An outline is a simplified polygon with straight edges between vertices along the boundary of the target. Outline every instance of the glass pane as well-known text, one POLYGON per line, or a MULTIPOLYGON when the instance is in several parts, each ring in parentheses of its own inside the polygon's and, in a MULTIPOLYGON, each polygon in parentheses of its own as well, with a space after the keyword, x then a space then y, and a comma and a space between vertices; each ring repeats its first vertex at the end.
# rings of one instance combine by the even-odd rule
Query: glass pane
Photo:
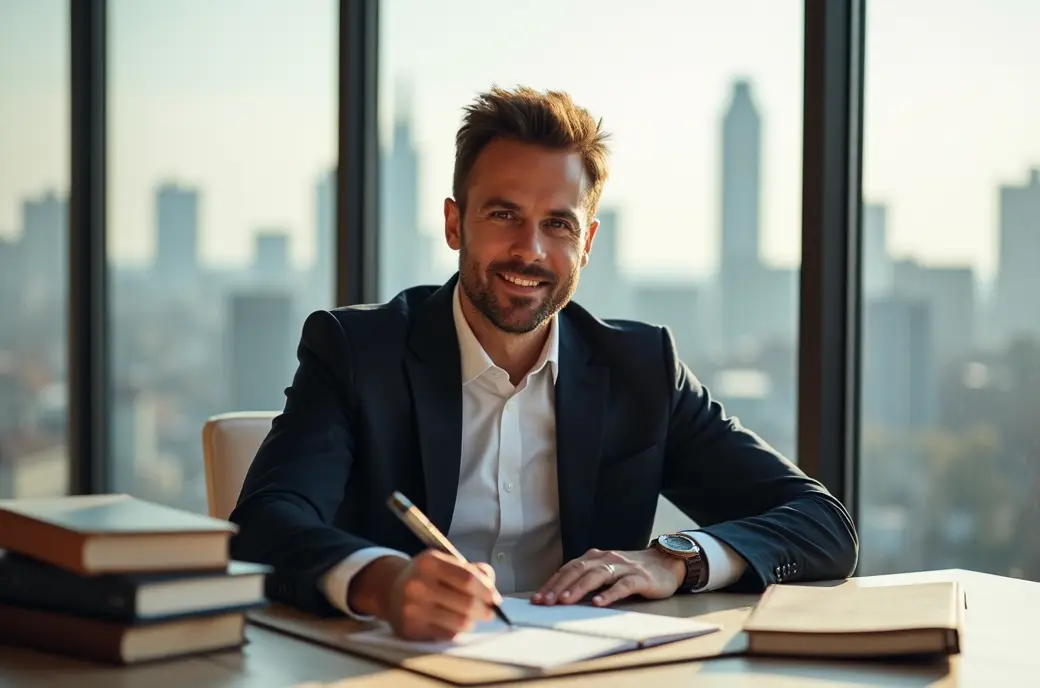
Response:
POLYGON ((864 325, 862 345, 861 573, 957 567, 1040 580, 1040 540, 1035 529, 1040 513, 1040 291, 1040 101, 1040 53, 1031 48, 1040 32, 1040 4, 1005 0, 976 0, 959 3, 955 12, 942 0, 868 3, 864 154, 864 325))
POLYGON ((333 0, 183 1, 168 3, 111 0, 109 10, 109 263, 111 271, 111 488, 188 509, 206 511, 200 432, 207 417, 225 411, 280 411, 295 368, 295 348, 306 313, 333 305, 331 180, 336 157, 337 3, 333 0))
POLYGON ((416 283, 443 283, 457 268, 457 256, 445 245, 442 200, 451 195, 455 135, 465 104, 493 85, 566 90, 613 134, 611 171, 598 213, 601 224, 588 265, 581 274, 576 300, 601 318, 632 318, 671 326, 683 359, 726 407, 792 459, 795 453, 797 296, 800 238, 803 3, 793 0, 745 0, 723 3, 652 1, 618 12, 598 12, 595 4, 577 0, 542 0, 510 5, 471 0, 453 2, 451 12, 421 0, 388 0, 381 9, 380 104, 382 159, 381 297, 387 298, 416 283))
POLYGON ((0 185, 0 498, 62 495, 69 490, 69 465, 66 446, 67 391, 67 250, 68 240, 67 201, 69 182, 69 5, 62 0, 0 0, 0 185))

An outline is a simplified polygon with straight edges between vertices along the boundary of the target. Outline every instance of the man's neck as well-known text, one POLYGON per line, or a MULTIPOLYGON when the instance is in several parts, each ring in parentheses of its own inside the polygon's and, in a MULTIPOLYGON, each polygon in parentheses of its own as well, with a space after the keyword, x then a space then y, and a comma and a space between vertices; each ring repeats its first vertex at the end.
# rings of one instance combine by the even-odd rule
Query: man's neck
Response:
POLYGON ((460 296, 463 315, 477 340, 494 364, 508 373, 512 384, 516 385, 536 364, 544 347, 550 330, 548 321, 530 333, 518 334, 506 333, 496 327, 481 314, 463 292, 460 296))

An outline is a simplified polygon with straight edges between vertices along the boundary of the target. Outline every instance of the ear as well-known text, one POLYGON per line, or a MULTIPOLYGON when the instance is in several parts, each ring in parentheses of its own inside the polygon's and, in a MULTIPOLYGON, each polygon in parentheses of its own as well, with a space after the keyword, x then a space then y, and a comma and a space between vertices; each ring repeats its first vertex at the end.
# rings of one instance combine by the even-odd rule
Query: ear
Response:
POLYGON ((459 207, 455 200, 449 197, 444 200, 445 234, 446 242, 450 248, 456 251, 460 250, 461 246, 461 212, 459 207))
POLYGON ((580 264, 583 268, 588 263, 593 244, 599 225, 598 219, 593 219, 588 228, 583 247, 580 264))

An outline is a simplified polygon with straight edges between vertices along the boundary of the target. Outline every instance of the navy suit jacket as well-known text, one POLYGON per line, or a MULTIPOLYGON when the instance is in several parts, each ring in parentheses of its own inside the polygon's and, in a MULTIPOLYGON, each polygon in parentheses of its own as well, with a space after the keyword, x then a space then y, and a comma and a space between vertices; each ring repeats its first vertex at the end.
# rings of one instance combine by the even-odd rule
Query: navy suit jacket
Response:
MULTIPOLYGON (((286 394, 286 403, 250 467, 231 520, 241 527, 230 545, 233 558, 273 565, 267 591, 270 598, 319 614, 336 613, 318 588, 321 575, 354 551, 376 544, 416 554, 422 545, 384 504, 393 490, 401 490, 445 533, 450 529, 459 481, 462 423, 461 362, 451 307, 456 276, 443 286, 410 288, 384 304, 314 312, 305 322, 298 350, 299 367, 286 394)), ((818 482, 810 478, 723 410, 679 359, 667 328, 626 321, 600 321, 572 302, 559 313, 560 359, 555 395, 560 526, 565 561, 580 556, 589 548, 635 550, 648 547, 660 493, 712 535, 732 548, 750 564, 732 591, 761 591, 768 583, 845 578, 856 568, 858 537, 848 511, 818 482)))

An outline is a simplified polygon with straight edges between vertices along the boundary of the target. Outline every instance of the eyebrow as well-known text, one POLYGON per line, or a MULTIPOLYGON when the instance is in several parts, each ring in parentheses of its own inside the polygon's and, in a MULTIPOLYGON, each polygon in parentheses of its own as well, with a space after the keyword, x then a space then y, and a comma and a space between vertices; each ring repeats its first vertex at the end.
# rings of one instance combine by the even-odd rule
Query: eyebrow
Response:
MULTIPOLYGON (((494 208, 499 208, 511 210, 521 210, 520 206, 516 203, 502 197, 493 197, 485 201, 480 208, 481 212, 494 208)), ((548 211, 547 215, 554 218, 567 220, 577 227, 581 227, 581 223, 577 215, 572 211, 568 209, 555 209, 548 211)))

